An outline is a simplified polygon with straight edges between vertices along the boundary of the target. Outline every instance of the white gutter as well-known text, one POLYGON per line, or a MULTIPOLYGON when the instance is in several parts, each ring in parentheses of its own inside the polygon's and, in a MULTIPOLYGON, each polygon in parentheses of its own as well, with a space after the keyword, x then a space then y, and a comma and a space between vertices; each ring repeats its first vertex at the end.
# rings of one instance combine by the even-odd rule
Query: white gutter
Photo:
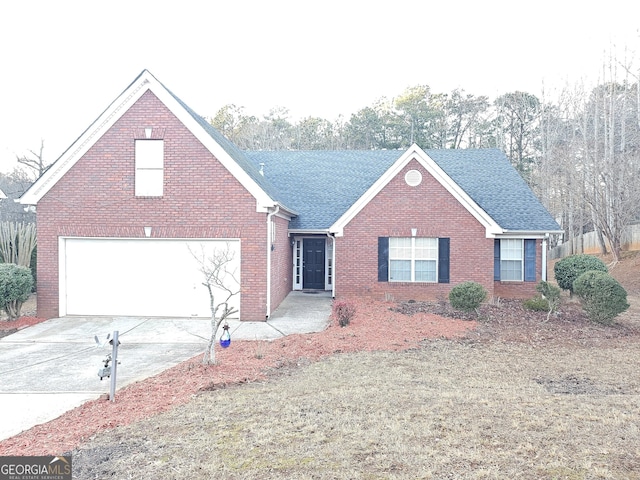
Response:
POLYGON ((537 231, 515 230, 505 230, 499 234, 495 234, 492 238, 535 238, 540 239, 547 237, 551 234, 559 234, 563 231, 537 231))
POLYGON ((332 233, 327 229, 289 229, 290 236, 291 235, 297 235, 295 236, 306 235, 327 234, 332 233))
POLYGON ((336 246, 335 235, 331 233, 327 232, 327 237, 331 238, 332 242, 332 282, 331 286, 332 292, 332 298, 335 298, 336 270, 336 266, 335 262, 336 254, 336 246))
POLYGON ((547 281, 547 248, 548 234, 546 234, 542 241, 542 246, 541 259, 542 267, 541 278, 543 281, 547 281))
POLYGON ((270 318, 271 310, 271 297, 270 299, 271 291, 271 258, 272 244, 272 217, 278 213, 280 209, 280 205, 276 205, 274 211, 267 214, 267 274, 266 283, 267 287, 266 292, 267 297, 266 300, 266 319, 270 318))

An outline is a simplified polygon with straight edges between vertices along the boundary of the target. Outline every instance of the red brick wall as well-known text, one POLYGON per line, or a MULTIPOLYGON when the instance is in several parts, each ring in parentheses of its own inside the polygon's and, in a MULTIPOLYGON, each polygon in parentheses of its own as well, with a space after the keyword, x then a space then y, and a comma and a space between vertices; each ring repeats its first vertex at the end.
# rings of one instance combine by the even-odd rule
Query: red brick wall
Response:
POLYGON ((494 239, 486 237, 485 229, 467 210, 415 161, 411 161, 345 228, 343 237, 337 237, 336 258, 336 295, 340 297, 353 296, 370 296, 379 300, 389 296, 397 300, 434 300, 447 297, 451 288, 465 281, 476 281, 486 288, 489 298, 496 296, 506 298, 529 298, 534 295, 537 282, 541 277, 541 240, 537 240, 536 261, 536 282, 494 282, 494 239), (417 228, 417 237, 450 237, 450 284, 427 283, 378 282, 378 237, 411 237, 411 228, 417 228), (405 173, 412 169, 419 169, 423 175, 422 183, 416 187, 409 187, 404 180, 405 173))
POLYGON ((292 248, 288 234, 288 220, 275 216, 273 218, 276 224, 276 238, 271 251, 271 314, 292 289, 292 248))
POLYGON ((38 244, 38 315, 47 318, 58 316, 58 235, 110 237, 144 237, 143 226, 153 226, 153 238, 241 238, 241 316, 243 320, 264 320, 266 311, 266 252, 267 246, 266 213, 256 213, 256 200, 240 184, 151 92, 147 92, 126 112, 37 204, 38 244), (140 131, 149 126, 154 128, 154 138, 163 137, 165 152, 164 195, 158 198, 135 198, 134 193, 134 139, 140 137, 140 131))
POLYGON ((402 171, 385 186, 345 228, 343 237, 337 237, 336 256, 336 296, 366 295, 382 300, 387 294, 398 300, 433 300, 447 296, 452 287, 464 281, 474 281, 484 285, 489 295, 493 295, 493 239, 485 238, 485 228, 416 161, 412 160, 402 171), (450 237, 450 284, 422 283, 378 282, 378 237, 411 237, 411 228, 417 228, 417 237, 450 237), (420 170, 424 178, 418 187, 409 187, 404 180, 405 173, 412 169, 420 170))

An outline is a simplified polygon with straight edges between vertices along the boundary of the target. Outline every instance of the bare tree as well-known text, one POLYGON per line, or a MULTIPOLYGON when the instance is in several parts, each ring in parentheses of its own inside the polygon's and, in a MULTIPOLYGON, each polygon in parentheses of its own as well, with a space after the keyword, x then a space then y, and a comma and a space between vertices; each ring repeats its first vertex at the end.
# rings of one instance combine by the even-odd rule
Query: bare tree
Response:
MULTIPOLYGON (((610 249, 616 262, 620 259, 623 234, 629 225, 640 219, 640 182, 637 177, 640 170, 640 100, 637 69, 626 56, 623 64, 610 54, 603 64, 601 76, 591 89, 579 84, 571 91, 567 88, 562 92, 557 105, 542 104, 540 142, 542 155, 533 176, 534 186, 554 215, 561 221, 566 233, 565 239, 571 242, 576 234, 581 242, 583 232, 593 230, 604 255, 610 249), (621 65, 623 73, 622 79, 617 70, 621 65)), ((578 243, 576 251, 584 251, 578 243)))
MULTIPOLYGON (((618 81, 614 60, 610 56, 608 68, 603 68, 603 80, 593 91, 591 100, 586 104, 592 121, 586 126, 585 142, 589 160, 587 164, 589 182, 585 189, 587 202, 591 209, 594 229, 601 240, 601 246, 605 249, 607 242, 616 263, 620 258, 623 232, 640 214, 640 183, 637 178, 640 167, 640 130, 636 121, 639 107, 637 97, 638 84, 630 84, 628 73, 622 82, 618 81)), ((630 66, 626 71, 631 72, 630 66)))
POLYGON ((35 179, 39 178, 43 174, 47 167, 47 165, 45 162, 43 153, 44 147, 44 140, 41 140, 39 152, 32 150, 28 150, 32 157, 24 156, 26 155, 16 157, 18 163, 26 166, 31 169, 35 172, 35 179))
MULTIPOLYGON (((579 85, 572 87, 567 86, 561 91, 556 104, 545 101, 544 90, 540 119, 540 156, 535 168, 532 172, 531 181, 532 187, 548 209, 565 230, 564 240, 570 242, 571 254, 576 253, 573 249, 575 237, 580 241, 585 227, 586 216, 590 217, 586 203, 584 190, 586 170, 585 161, 585 150, 582 133, 585 129, 584 89, 579 85)), ((578 246, 577 251, 582 253, 582 248, 578 246)))
POLYGON ((216 248, 209 254, 203 244, 199 252, 195 252, 189 248, 192 255, 198 263, 200 271, 203 275, 204 280, 202 284, 206 287, 210 300, 211 322, 212 330, 208 345, 203 357, 203 364, 216 364, 215 349, 215 340, 220 325, 238 311, 231 303, 232 298, 240 293, 240 283, 237 277, 237 265, 235 261, 235 252, 228 242, 223 250, 216 248))

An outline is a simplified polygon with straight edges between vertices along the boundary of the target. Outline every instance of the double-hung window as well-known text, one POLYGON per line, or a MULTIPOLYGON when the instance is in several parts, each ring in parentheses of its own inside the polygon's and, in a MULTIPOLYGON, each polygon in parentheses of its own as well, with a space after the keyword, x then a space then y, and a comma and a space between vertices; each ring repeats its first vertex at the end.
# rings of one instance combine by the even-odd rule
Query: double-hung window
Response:
POLYGON ((438 269, 438 238, 419 238, 413 237, 403 238, 391 237, 389 240, 389 281, 402 282, 436 282, 438 269))
POLYGON ((164 175, 164 140, 135 140, 135 196, 142 196, 155 197, 163 195, 164 175))
POLYGON ((524 263, 524 241, 521 239, 500 239, 500 280, 505 281, 523 281, 524 263))

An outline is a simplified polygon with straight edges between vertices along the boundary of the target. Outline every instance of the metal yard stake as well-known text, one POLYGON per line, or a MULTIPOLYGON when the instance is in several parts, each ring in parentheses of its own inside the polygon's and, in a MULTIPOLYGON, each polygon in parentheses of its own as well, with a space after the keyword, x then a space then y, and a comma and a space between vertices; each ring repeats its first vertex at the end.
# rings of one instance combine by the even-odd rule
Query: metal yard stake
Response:
POLYGON ((112 347, 110 385, 110 397, 109 397, 112 402, 115 402, 116 380, 116 375, 118 360, 117 356, 118 352, 119 338, 118 339, 119 333, 118 331, 114 331, 112 340, 110 342, 112 343, 112 347))
MULTIPOLYGON (((118 347, 120 344, 118 331, 114 331, 111 340, 109 340, 111 334, 108 334, 106 338, 112 346, 112 352, 106 356, 106 357, 103 361, 103 366, 98 371, 98 375, 101 380, 106 377, 110 378, 110 391, 109 398, 112 402, 115 401, 116 379, 116 375, 118 360, 118 347)), ((98 346, 105 346, 100 341, 97 335, 94 337, 95 341, 98 346)))

